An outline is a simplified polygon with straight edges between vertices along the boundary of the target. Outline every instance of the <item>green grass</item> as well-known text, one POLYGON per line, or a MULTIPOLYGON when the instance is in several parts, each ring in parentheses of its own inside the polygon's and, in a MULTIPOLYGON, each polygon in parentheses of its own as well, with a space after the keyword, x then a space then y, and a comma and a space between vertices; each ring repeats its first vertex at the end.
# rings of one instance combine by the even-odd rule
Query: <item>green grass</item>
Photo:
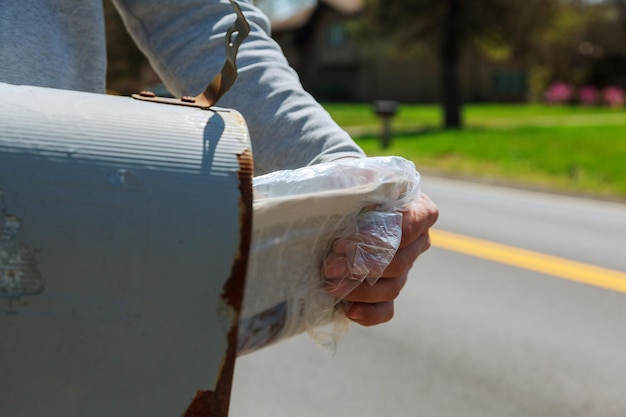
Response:
POLYGON ((378 137, 380 123, 368 105, 348 105, 335 104, 325 106, 338 123, 352 134, 368 155, 399 155, 414 161, 421 172, 432 172, 514 183, 521 185, 557 191, 579 193, 611 198, 626 199, 626 111, 600 108, 554 107, 535 105, 471 105, 466 107, 464 115, 466 128, 458 131, 438 129, 441 117, 438 106, 402 105, 393 125, 395 131, 391 146, 385 150, 381 149, 378 137))

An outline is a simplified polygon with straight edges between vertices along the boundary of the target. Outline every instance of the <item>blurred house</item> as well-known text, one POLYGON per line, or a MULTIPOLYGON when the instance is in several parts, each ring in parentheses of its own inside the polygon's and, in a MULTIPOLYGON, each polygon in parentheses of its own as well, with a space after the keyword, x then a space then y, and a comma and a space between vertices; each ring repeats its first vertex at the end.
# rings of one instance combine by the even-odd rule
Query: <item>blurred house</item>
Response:
MULTIPOLYGON (((370 101, 378 99, 387 99, 405 102, 435 102, 439 100, 439 67, 436 57, 426 49, 406 57, 390 56, 356 43, 350 36, 347 25, 360 14, 363 8, 363 0, 319 0, 316 6, 308 8, 286 20, 272 22, 274 39, 280 44, 290 63, 298 73, 305 88, 320 100, 343 101, 370 101)), ((527 74, 523 69, 511 65, 492 63, 474 54, 468 54, 462 65, 462 88, 465 102, 486 101, 525 101, 527 97, 527 74)))

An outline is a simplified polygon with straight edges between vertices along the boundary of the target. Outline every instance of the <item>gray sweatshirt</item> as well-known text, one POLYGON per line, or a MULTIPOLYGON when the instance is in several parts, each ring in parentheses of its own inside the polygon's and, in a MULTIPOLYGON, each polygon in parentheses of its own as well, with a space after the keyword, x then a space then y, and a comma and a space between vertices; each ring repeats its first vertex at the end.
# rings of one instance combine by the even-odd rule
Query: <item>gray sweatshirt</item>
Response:
MULTIPOLYGON (((363 157, 362 151, 313 98, 303 90, 297 75, 289 66, 279 47, 270 37, 270 26, 267 17, 247 0, 238 0, 251 27, 251 33, 239 50, 237 61, 239 72, 238 80, 220 101, 218 105, 239 110, 246 119, 252 140, 256 175, 280 169, 287 169, 349 157, 363 157)), ((94 92, 105 92, 106 57, 102 0, 0 0, 0 81, 4 82, 94 92)), ((224 47, 225 33, 235 18, 229 0, 113 0, 129 32, 168 88, 178 96, 199 94, 220 70, 225 60, 224 47)))

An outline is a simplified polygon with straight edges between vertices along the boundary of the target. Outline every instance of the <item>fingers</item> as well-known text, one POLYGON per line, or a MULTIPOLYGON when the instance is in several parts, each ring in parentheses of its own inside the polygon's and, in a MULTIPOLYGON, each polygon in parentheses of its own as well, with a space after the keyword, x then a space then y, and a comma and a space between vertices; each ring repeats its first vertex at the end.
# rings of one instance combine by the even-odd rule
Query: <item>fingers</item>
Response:
POLYGON ((419 256, 430 248, 431 244, 429 234, 429 230, 437 220, 439 215, 438 208, 426 194, 421 194, 420 199, 403 213, 402 236, 399 248, 394 257, 383 273, 382 277, 391 277, 398 276, 408 271, 419 256))
POLYGON ((394 312, 394 301, 387 301, 389 302, 377 303, 353 303, 348 305, 346 312, 346 316, 351 320, 363 326, 371 326, 387 322, 393 318, 394 312))
POLYGON ((396 277, 379 279, 373 286, 366 282, 361 283, 355 280, 344 279, 338 282, 333 280, 329 280, 326 289, 328 293, 340 299, 353 302, 370 303, 378 303, 391 301, 398 297, 407 280, 408 272, 396 277))
POLYGON ((429 229, 437 220, 439 213, 437 207, 427 195, 422 194, 418 200, 402 213, 402 236, 399 247, 392 260, 374 285, 370 285, 351 278, 351 268, 343 254, 342 241, 337 241, 323 268, 324 275, 328 280, 327 292, 332 295, 347 302, 346 316, 353 321, 365 326, 369 326, 387 322, 393 317, 394 309, 393 300, 398 297, 407 280, 408 272, 419 255, 429 249, 431 245, 429 233, 429 229))
POLYGON ((399 248, 401 249, 409 245, 428 230, 437 221, 439 214, 438 208, 426 194, 422 193, 419 199, 406 210, 403 212, 402 229, 402 237, 399 248))
POLYGON ((398 250, 393 259, 382 274, 382 278, 398 276, 410 270, 419 255, 420 255, 429 249, 431 245, 430 236, 428 231, 423 233, 407 246, 398 250))

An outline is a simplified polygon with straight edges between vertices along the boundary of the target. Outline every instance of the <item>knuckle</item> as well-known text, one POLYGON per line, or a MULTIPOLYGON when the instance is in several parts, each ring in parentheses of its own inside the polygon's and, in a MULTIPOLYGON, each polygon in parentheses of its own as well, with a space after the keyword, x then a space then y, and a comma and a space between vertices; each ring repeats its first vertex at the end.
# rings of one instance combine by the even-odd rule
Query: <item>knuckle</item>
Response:
MULTIPOLYGON (((398 253, 398 255, 394 258, 392 267, 390 273, 393 275, 399 275, 407 271, 412 267, 414 259, 410 258, 403 253, 402 254, 398 253)), ((417 258, 417 256, 414 257, 417 258)))
POLYGON ((439 210, 437 206, 426 194, 422 194, 421 199, 421 205, 424 215, 430 223, 431 225, 435 223, 439 216, 439 210))
POLYGON ((431 239, 429 234, 427 233, 425 236, 424 242, 423 245, 423 251, 421 252, 424 252, 431 248, 432 244, 431 239))
POLYGON ((397 298, 400 294, 403 287, 403 283, 401 279, 397 278, 398 279, 393 279, 393 280, 388 287, 387 296, 387 300, 393 300, 397 298))

